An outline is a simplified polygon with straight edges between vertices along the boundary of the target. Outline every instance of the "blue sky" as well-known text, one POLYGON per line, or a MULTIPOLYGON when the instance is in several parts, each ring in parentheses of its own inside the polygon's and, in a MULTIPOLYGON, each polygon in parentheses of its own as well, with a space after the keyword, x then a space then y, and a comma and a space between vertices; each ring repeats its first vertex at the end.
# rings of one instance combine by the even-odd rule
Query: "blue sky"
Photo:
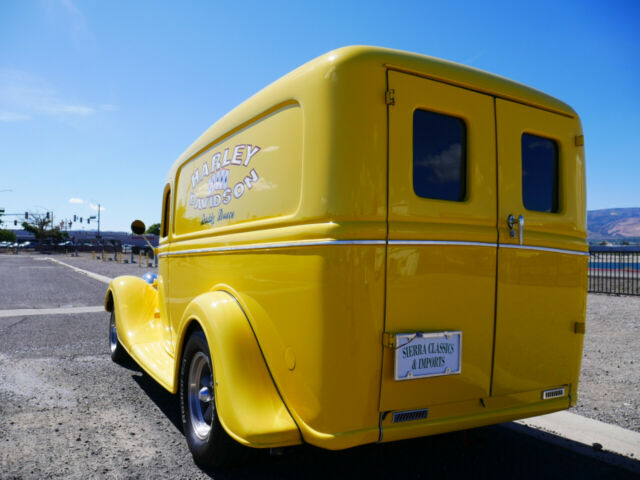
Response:
POLYGON ((441 2, 419 1, 231 2, 198 2, 41 0, 23 1, 0 1, 0 207, 12 212, 53 210, 56 220, 96 214, 97 204, 102 204, 102 230, 125 230, 135 217, 149 224, 159 221, 163 183, 171 164, 208 126, 246 98, 299 65, 334 48, 351 44, 369 44, 429 54, 496 73, 539 89, 568 103, 580 114, 584 127, 587 157, 588 209, 640 206, 640 156, 634 143, 640 124, 640 1, 441 2))

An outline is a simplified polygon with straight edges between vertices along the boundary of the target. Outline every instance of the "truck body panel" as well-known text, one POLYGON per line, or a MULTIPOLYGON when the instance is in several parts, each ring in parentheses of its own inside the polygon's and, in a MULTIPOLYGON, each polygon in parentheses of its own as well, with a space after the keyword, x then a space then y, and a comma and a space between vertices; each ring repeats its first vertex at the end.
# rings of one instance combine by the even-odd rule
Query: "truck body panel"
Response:
MULTIPOLYGON (((252 402, 246 397, 235 405, 233 390, 215 396, 223 425, 236 441, 259 448, 261 437, 272 447, 302 441, 333 449, 468 428, 563 409, 575 403, 586 305, 586 226, 582 129, 576 113, 565 104, 538 91, 485 72, 425 56, 371 47, 345 47, 317 58, 270 85, 211 126, 173 165, 165 183, 159 256, 163 290, 161 315, 163 349, 173 361, 168 389, 175 391, 182 344, 192 302, 216 291, 227 291, 241 308, 260 353, 274 390, 302 436, 293 435, 286 415, 275 421, 281 428, 271 437, 264 429, 252 440, 242 419, 252 402)), ((197 318, 210 337, 223 330, 206 326, 224 324, 224 310, 203 304, 197 318)), ((213 355, 213 370, 244 371, 214 364, 242 359, 242 355, 226 352, 213 355)), ((237 343, 208 339, 211 349, 243 348, 237 343)), ((153 367, 136 357, 148 371, 153 367)))

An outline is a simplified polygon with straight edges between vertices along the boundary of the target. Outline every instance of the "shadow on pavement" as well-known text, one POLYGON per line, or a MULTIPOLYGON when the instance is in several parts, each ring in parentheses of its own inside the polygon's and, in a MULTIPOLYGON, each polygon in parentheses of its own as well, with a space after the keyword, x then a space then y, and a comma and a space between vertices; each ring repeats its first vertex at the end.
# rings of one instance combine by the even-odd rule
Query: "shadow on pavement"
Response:
POLYGON ((178 431, 182 433, 182 423, 179 414, 179 407, 178 396, 170 393, 132 362, 137 367, 137 371, 141 372, 141 375, 132 375, 132 378, 171 422, 178 431))
MULTIPOLYGON (((382 478, 399 478, 403 480, 426 478, 446 479, 465 478, 480 479, 484 478, 551 479, 637 479, 640 472, 640 462, 608 452, 599 452, 580 444, 547 434, 550 438, 543 440, 540 434, 535 437, 527 433, 524 427, 506 424, 392 443, 367 445, 341 451, 329 451, 306 445, 287 448, 282 456, 256 455, 254 459, 239 467, 224 469, 202 470, 206 474, 219 480, 249 478, 273 479, 382 478)), ((137 383, 180 432, 182 430, 178 410, 178 397, 167 392, 146 374, 132 376, 137 383)))

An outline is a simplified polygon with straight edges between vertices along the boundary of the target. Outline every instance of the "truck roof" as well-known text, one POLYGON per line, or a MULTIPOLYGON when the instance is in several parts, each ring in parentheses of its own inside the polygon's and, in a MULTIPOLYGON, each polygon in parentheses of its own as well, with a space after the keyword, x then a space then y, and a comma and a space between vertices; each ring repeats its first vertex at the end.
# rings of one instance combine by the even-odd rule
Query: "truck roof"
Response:
POLYGON ((329 77, 333 71, 342 65, 355 62, 372 67, 400 71, 444 82, 479 92, 529 105, 573 118, 577 117, 577 113, 567 104, 538 90, 495 74, 454 62, 416 53, 371 46, 347 46, 326 53, 306 63, 272 83, 239 105, 208 128, 175 162, 168 175, 168 180, 174 177, 180 165, 197 155, 207 148, 241 129, 248 119, 268 110, 283 99, 283 92, 290 99, 297 99, 303 96, 304 86, 313 77, 329 77))

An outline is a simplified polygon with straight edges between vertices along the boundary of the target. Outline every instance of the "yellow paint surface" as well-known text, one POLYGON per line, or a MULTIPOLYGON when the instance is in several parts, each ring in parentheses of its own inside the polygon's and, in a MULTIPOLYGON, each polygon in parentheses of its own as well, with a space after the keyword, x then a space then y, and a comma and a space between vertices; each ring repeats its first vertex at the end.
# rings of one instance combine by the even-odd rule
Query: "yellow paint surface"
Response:
POLYGON ((583 336, 575 333, 574 323, 585 321, 586 249, 583 147, 575 147, 575 137, 582 134, 579 118, 569 106, 542 93, 490 74, 426 56, 369 47, 349 47, 324 54, 270 85, 211 126, 171 167, 163 192, 168 210, 163 216, 158 290, 130 279, 115 279, 109 290, 127 351, 161 384, 175 393, 181 352, 187 329, 196 321, 208 337, 216 379, 216 404, 224 427, 238 442, 257 447, 289 445, 303 441, 335 450, 369 442, 396 440, 489 424, 566 408, 575 402, 583 336), (412 117, 417 108, 460 118, 466 126, 466 193, 460 202, 419 198, 412 188, 412 117), (398 382, 394 378, 394 349, 383 345, 384 333, 462 331, 462 371, 456 374, 398 382), (521 133, 551 137, 559 146, 559 212, 528 212, 522 206, 521 133), (509 214, 525 216, 524 243, 510 237, 506 221, 509 214), (427 419, 393 424, 393 412, 429 408, 427 419), (543 401, 541 391, 559 386, 568 387, 566 397, 543 401))

